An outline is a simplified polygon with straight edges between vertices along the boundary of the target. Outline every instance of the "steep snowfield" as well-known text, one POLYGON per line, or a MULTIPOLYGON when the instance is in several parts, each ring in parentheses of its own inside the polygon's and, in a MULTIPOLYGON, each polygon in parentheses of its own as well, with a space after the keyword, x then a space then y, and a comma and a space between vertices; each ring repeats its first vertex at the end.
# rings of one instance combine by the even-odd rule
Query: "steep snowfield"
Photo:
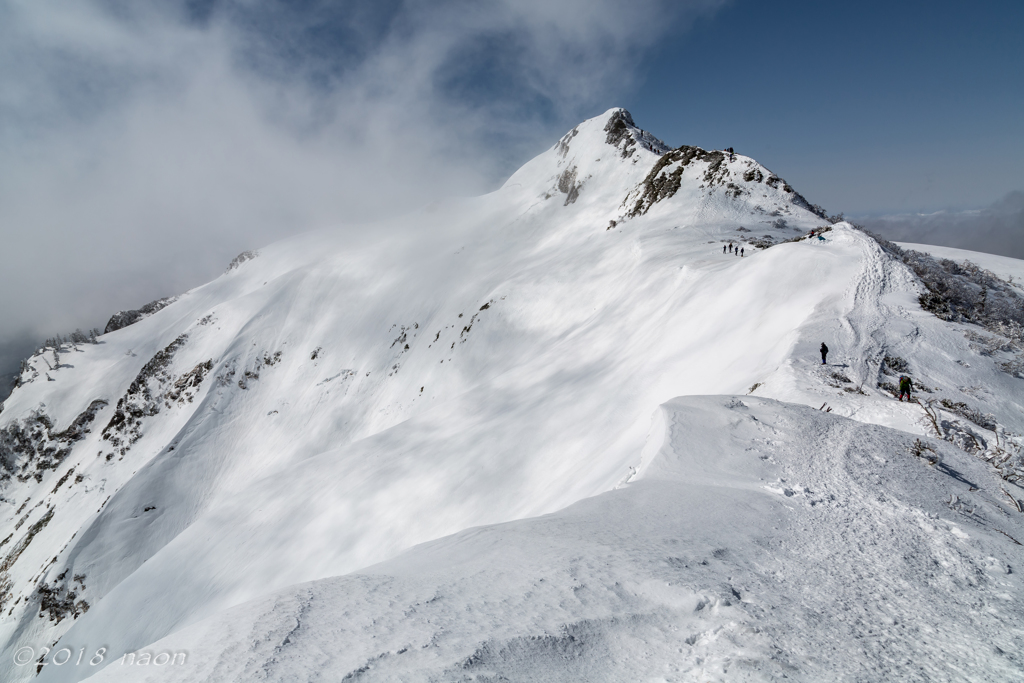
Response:
MULTIPOLYGON (((653 451, 643 449, 663 404, 678 396, 745 393, 833 411, 827 418, 792 406, 772 408, 792 423, 845 416, 922 435, 930 429, 920 406, 895 402, 878 384, 887 378, 884 356, 899 356, 933 396, 966 402, 992 417, 994 429, 971 428, 986 448, 1024 433, 1021 381, 972 348, 962 328, 921 311, 915 277, 861 232, 840 223, 819 239, 788 242, 760 251, 747 242, 743 258, 723 252, 723 245, 753 236, 782 242, 825 224, 785 182, 749 158, 687 148, 672 150, 634 126, 623 110, 612 110, 577 127, 488 196, 436 204, 370 231, 360 244, 326 231, 274 244, 147 318, 74 350, 37 355, 0 416, 0 424, 36 452, 11 464, 0 520, 0 680, 27 680, 37 669, 14 661, 21 648, 108 652, 101 665, 45 666, 40 680, 81 680, 109 662, 204 619, 231 619, 229 608, 303 582, 337 577, 389 559, 415 545, 468 529, 557 512, 579 501, 599 521, 605 500, 643 501, 653 451), (816 356, 821 340, 832 348, 827 367, 816 356)), ((505 591, 576 555, 542 539, 546 527, 523 521, 522 534, 553 550, 494 591, 505 591)), ((709 518, 705 528, 679 527, 679 544, 727 533, 709 518)), ((555 622, 539 603, 522 604, 524 617, 508 628, 555 622)), ((684 504, 670 487, 651 499, 651 516, 684 504)), ((798 524, 779 529, 778 542, 812 547, 798 524)), ((424 550, 394 560, 411 578, 424 550)), ((623 549, 619 571, 648 562, 623 549)), ((212 650, 236 647, 225 637, 200 637, 212 650)), ((227 656, 208 655, 207 665, 231 666, 227 656)), ((1008 520, 1007 533, 1022 538, 1018 520, 1008 520)), ((371 585, 351 576, 329 585, 371 585)), ((832 528, 819 533, 843 535, 846 516, 832 528)), ((371 655, 340 644, 343 656, 371 655)), ((883 457, 918 462, 902 451, 883 457)), ((436 572, 455 571, 439 556, 436 572)), ((731 501, 743 490, 730 477, 731 501)), ((991 673, 1010 665, 992 657, 991 673)), ((694 475, 684 467, 672 481, 694 475)), ((232 679, 206 670, 210 680, 232 679)))
POLYGON ((808 408, 748 397, 689 397, 671 400, 660 409, 652 435, 650 460, 633 483, 542 517, 472 529, 415 548, 394 559, 348 575, 299 585, 232 609, 149 646, 132 660, 113 663, 96 681, 294 680, 733 681, 916 680, 1013 681, 1024 668, 1024 597, 1018 571, 1024 552, 999 532, 1021 530, 998 501, 1001 481, 981 462, 941 441, 929 441, 945 460, 935 468, 907 454, 912 435, 864 424, 808 408), (141 657, 189 653, 184 665, 138 665, 141 657))

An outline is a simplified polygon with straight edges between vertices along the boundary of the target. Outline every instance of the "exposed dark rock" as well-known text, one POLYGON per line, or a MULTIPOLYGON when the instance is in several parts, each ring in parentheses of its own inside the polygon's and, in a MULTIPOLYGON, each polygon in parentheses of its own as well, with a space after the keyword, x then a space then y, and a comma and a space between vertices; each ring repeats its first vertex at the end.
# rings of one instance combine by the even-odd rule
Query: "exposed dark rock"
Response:
POLYGON ((13 547, 0 564, 0 612, 5 608, 10 597, 12 583, 8 574, 10 570, 35 537, 53 519, 54 508, 50 507, 40 519, 29 527, 24 537, 13 547))
POLYGON ((94 400, 64 431, 54 432, 52 420, 43 412, 37 411, 24 420, 16 420, 0 430, 0 478, 6 479, 13 475, 23 482, 33 478, 41 482, 43 472, 49 469, 56 469, 70 453, 74 443, 80 440, 87 434, 96 414, 107 402, 103 400, 94 400))
MULTIPOLYGON (((85 600, 78 600, 78 594, 73 585, 69 587, 64 578, 67 573, 67 569, 53 581, 53 586, 45 582, 40 584, 37 588, 37 593, 40 597, 39 616, 43 617, 49 615, 49 620, 58 623, 69 616, 76 619, 87 611, 90 606, 85 600)), ((76 575, 75 580, 79 582, 84 590, 84 575, 76 575)))
POLYGON ((188 402, 192 402, 195 394, 206 375, 213 368, 213 361, 210 359, 206 361, 198 364, 191 370, 183 375, 175 381, 172 387, 165 395, 166 401, 176 401, 180 403, 188 402))
POLYGON ((555 147, 558 154, 565 158, 569 150, 569 145, 571 141, 578 133, 578 127, 574 128, 568 133, 561 138, 555 147))
POLYGON ((635 124, 629 112, 624 109, 617 109, 612 113, 603 130, 607 133, 606 140, 607 144, 617 147, 621 140, 629 135, 629 127, 635 127, 635 124))
POLYGON ((177 300, 177 297, 167 297, 149 303, 139 309, 118 312, 113 315, 108 322, 104 330, 104 334, 118 330, 133 324, 146 317, 153 314, 177 300))
MULTIPOLYGON (((245 369, 242 374, 242 378, 238 380, 237 384, 239 388, 245 390, 249 388, 248 384, 250 380, 259 380, 260 376, 260 370, 264 367, 271 367, 280 362, 282 355, 282 351, 276 351, 273 355, 266 353, 256 359, 252 369, 245 369)), ((232 368, 227 376, 228 379, 235 374, 232 368)), ((406 345, 404 350, 408 350, 408 345, 406 345)), ((224 377, 220 377, 221 381, 224 381, 224 377)), ((403 336, 404 332, 407 328, 403 328, 403 336)))
POLYGON ((239 267, 244 263, 255 258, 260 255, 258 251, 247 250, 241 253, 230 262, 225 272, 229 272, 239 267))
POLYGON ((564 205, 568 205, 574 203, 578 197, 583 185, 582 182, 577 183, 577 169, 574 165, 571 169, 567 169, 557 177, 557 187, 559 191, 567 195, 564 205))
POLYGON ((156 415, 160 411, 163 387, 171 383, 171 378, 166 369, 178 349, 186 342, 188 335, 183 333, 162 350, 158 352, 143 367, 124 395, 119 400, 114 414, 102 432, 102 437, 123 455, 127 449, 141 437, 141 418, 156 415))
POLYGON ((630 133, 630 128, 636 128, 629 112, 623 109, 615 109, 604 128, 606 134, 606 143, 620 149, 620 153, 623 158, 627 158, 632 155, 634 151, 635 141, 630 133))
POLYGON ((724 183, 724 178, 730 173, 724 165, 725 155, 718 151, 707 151, 697 147, 681 146, 662 155, 642 183, 643 191, 628 215, 632 217, 644 214, 657 202, 672 197, 678 190, 681 185, 681 178, 685 168, 695 161, 708 162, 708 167, 703 176, 705 182, 711 185, 724 183), (671 165, 679 164, 671 170, 667 170, 671 165))

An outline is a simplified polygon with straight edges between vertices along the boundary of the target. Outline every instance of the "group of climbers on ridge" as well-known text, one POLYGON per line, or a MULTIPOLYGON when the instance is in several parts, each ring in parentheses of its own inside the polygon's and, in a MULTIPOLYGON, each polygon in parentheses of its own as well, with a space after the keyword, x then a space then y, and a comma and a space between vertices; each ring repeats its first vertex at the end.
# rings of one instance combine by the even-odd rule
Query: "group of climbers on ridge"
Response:
MULTIPOLYGON (((723 254, 728 253, 734 253, 740 257, 744 256, 745 248, 738 245, 734 246, 730 241, 727 245, 723 245, 723 254)), ((808 237, 812 239, 816 237, 820 241, 826 241, 822 234, 813 229, 809 234, 808 237)))

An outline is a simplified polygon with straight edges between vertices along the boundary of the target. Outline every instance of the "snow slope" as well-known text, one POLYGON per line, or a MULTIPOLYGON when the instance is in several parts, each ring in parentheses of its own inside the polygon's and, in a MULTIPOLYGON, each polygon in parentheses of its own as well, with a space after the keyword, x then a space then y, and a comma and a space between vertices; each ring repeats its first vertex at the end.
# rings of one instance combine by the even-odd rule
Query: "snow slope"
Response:
MULTIPOLYGON (((930 430, 920 406, 895 402, 878 384, 889 376, 884 356, 901 356, 933 396, 965 401, 993 418, 993 430, 966 426, 988 451, 1024 432, 1021 381, 972 348, 962 328, 921 311, 915 277, 861 232, 839 223, 820 239, 786 242, 824 224, 792 187, 750 158, 688 148, 672 150, 636 127, 624 110, 612 110, 577 127, 486 197, 437 203, 371 231, 358 243, 326 230, 277 243, 141 321, 101 337, 101 343, 37 355, 0 415, 0 426, 17 445, 0 517, 0 594, 0 680, 25 680, 36 669, 12 663, 21 647, 105 651, 115 658, 274 591, 352 572, 395 557, 412 546, 476 527, 550 514, 623 485, 650 464, 643 448, 659 406, 678 396, 739 393, 778 399, 917 434, 930 430), (742 259, 722 247, 753 236, 779 244, 760 251, 746 241, 742 259), (826 367, 816 357, 822 340, 833 349, 826 367)), ((98 668, 46 665, 40 680, 82 680, 98 668)))
POLYGON ((1024 551, 1002 534, 1022 528, 999 503, 999 480, 985 464, 942 441, 928 441, 945 459, 937 468, 909 455, 910 435, 767 399, 716 396, 677 398, 661 406, 652 434, 650 458, 634 482, 546 516, 462 531, 353 574, 302 584, 221 613, 147 647, 134 662, 114 662, 96 681, 293 680, 753 681, 894 680, 1009 681, 1024 669, 1024 597, 1018 571, 1024 551), (158 667, 136 663, 146 654, 189 653, 183 665, 158 667))

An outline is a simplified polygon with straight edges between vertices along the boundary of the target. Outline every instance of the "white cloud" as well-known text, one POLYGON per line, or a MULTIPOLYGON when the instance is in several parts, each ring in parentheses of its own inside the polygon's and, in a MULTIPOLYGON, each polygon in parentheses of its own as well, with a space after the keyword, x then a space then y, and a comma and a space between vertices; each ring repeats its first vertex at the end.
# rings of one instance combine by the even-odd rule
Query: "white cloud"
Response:
POLYGON ((616 97, 629 90, 639 53, 670 30, 682 30, 691 17, 714 10, 720 1, 531 0, 495 2, 443 1, 304 3, 300 11, 282 0, 158 3, 111 0, 0 0, 0 219, 0 250, 7 261, 0 273, 0 343, 26 333, 39 337, 102 323, 110 313, 195 286, 219 273, 234 254, 292 233, 326 225, 355 225, 420 205, 434 196, 476 194, 487 190, 578 121, 617 104, 616 97))

